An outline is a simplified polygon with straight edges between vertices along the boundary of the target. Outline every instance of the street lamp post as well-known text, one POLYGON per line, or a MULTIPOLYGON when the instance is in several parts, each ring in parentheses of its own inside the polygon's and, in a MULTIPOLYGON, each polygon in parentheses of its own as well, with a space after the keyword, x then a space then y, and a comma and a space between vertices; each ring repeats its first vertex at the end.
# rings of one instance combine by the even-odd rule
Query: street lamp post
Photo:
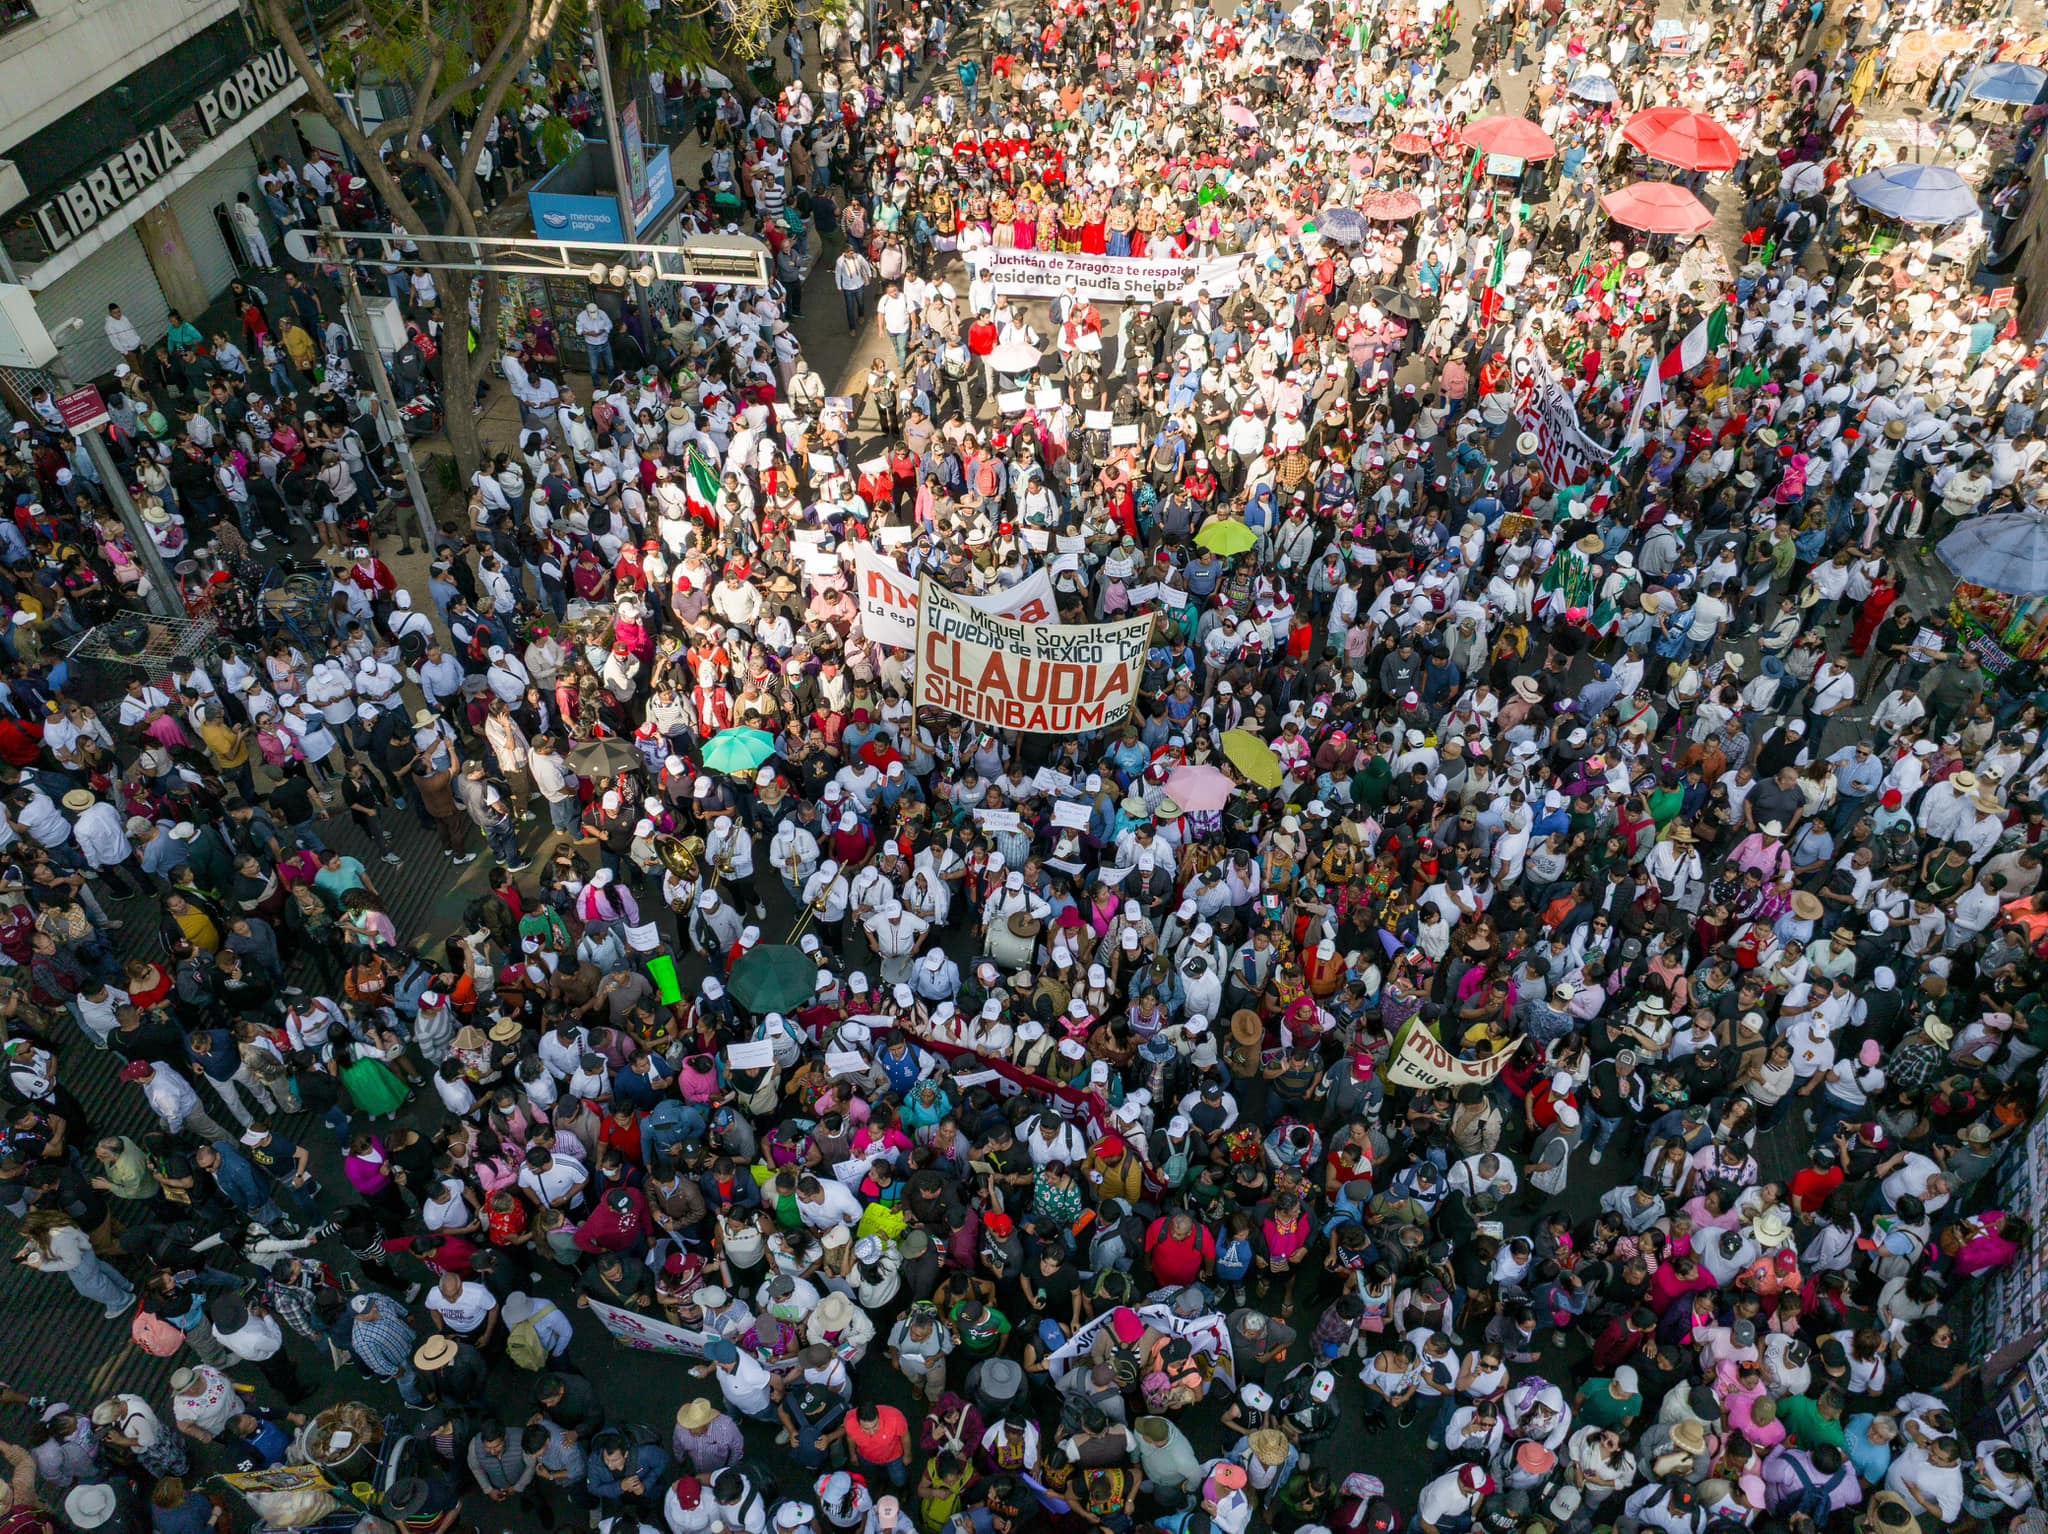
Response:
POLYGON ((439 531, 431 504, 413 456, 383 358, 362 299, 352 255, 347 249, 333 208, 323 205, 319 211, 323 234, 336 247, 333 253, 346 305, 362 347, 388 435, 392 441, 418 519, 425 550, 431 556, 439 540, 439 531))

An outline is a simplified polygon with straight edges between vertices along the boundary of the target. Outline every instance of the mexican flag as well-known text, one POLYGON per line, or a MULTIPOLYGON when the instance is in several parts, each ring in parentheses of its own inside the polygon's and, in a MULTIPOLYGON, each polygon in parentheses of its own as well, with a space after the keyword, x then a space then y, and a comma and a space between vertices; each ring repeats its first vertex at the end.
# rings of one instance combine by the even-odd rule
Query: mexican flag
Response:
POLYGON ((716 523, 716 511, 722 486, 721 479, 713 465, 693 446, 689 452, 684 480, 684 489, 692 514, 708 522, 716 523))
POLYGON ((1726 344, 1728 329, 1728 306, 1724 301, 1690 331, 1660 362, 1657 372, 1661 380, 1669 380, 1694 370, 1703 365, 1711 355, 1726 344))
POLYGON ((1482 293, 1481 320, 1483 325, 1490 325, 1498 314, 1501 301, 1499 289, 1504 273, 1508 242, 1504 235, 1496 239, 1491 265, 1482 293))

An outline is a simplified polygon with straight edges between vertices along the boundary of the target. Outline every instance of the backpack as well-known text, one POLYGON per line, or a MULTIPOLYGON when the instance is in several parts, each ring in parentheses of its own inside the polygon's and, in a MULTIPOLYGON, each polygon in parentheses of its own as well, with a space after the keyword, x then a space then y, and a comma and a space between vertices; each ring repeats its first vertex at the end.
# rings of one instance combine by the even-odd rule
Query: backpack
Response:
POLYGON ((1799 1483, 1799 1487, 1779 1504, 1773 1517, 1788 1522, 1801 1516, 1808 1518, 1818 1527, 1825 1523, 1829 1515, 1832 1492, 1849 1473, 1846 1463, 1824 1482, 1815 1483, 1798 1459, 1792 1455, 1785 1455, 1784 1460, 1799 1483))
POLYGON ((538 1329, 537 1321, 554 1310, 552 1303, 542 1302, 541 1307, 530 1316, 509 1329, 506 1338, 505 1349, 507 1357, 519 1367, 530 1372, 539 1372, 548 1366, 550 1359, 549 1350, 538 1329))

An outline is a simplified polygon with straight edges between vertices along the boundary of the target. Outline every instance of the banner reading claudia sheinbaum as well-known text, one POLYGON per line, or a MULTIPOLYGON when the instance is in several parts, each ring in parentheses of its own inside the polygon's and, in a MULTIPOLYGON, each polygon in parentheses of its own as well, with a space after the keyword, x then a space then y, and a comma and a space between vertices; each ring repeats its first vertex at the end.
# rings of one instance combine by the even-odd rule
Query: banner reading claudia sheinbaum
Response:
POLYGON ((920 577, 916 635, 914 704, 946 711, 993 728, 1038 733, 1071 734, 1117 724, 1129 713, 1140 685, 1152 622, 1150 617, 1087 625, 1031 624, 980 612, 927 577, 920 577))

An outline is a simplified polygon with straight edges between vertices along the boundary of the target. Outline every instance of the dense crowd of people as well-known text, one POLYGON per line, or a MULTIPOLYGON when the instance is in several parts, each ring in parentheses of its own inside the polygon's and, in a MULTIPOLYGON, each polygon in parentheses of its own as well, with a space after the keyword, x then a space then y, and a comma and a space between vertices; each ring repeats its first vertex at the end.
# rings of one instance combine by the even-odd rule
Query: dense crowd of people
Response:
MULTIPOLYGON (((466 517, 412 590, 357 535, 378 468, 349 386, 214 376, 170 420, 137 392, 113 433, 153 534, 237 645, 89 701, 65 648, 142 577, 133 545, 53 420, 14 427, 5 544, 4 1201, 24 1265, 72 1287, 170 1374, 100 1373, 92 1400, 5 1386, 8 1527, 133 1534, 349 1524, 375 1447, 406 1437, 368 1511, 414 1534, 507 1518, 686 1534, 1018 1534, 1055 1525, 1188 1534, 2038 1528, 2030 1444, 2000 1430, 1968 1313, 2037 1242, 1992 1175, 2039 1103, 2046 696, 2025 659, 1992 671, 1909 581, 1922 547, 1964 520, 2040 501, 2036 358, 1969 280, 1968 230, 1876 226, 1843 187, 1891 151, 1863 113, 1915 8, 1826 18, 1763 3, 1675 41, 1642 4, 1304 5, 1287 12, 994 3, 853 15, 791 36, 767 93, 664 94, 708 146, 694 226, 750 222, 772 248, 778 287, 658 293, 644 315, 585 309, 567 374, 551 331, 505 361, 522 431, 468 486, 466 517), (1004 736, 914 704, 915 658, 868 632, 852 562, 873 552, 964 594, 993 595, 1046 575, 1063 621, 1153 615, 1138 707, 1084 737, 1004 736), (313 637, 264 625, 254 561, 300 499, 325 509, 334 590, 313 637), (1103 301, 1081 264, 1034 299, 992 275, 1013 251, 1104 260, 1237 257, 1153 303, 1103 301), (1600 189, 1677 174, 1741 213, 1741 242, 1638 235, 1601 214, 1600 189), (1726 177, 1651 165, 1623 137, 1634 112, 1676 104, 1713 114, 1741 149, 1726 177), (443 860, 460 920, 411 931, 379 885, 407 849, 443 860), (828 283, 867 350, 843 394, 806 361, 797 327, 828 283), (155 1127, 124 1135, 72 1086, 103 1049, 155 1127), (1462 135, 1521 99, 1553 151, 1499 164, 1462 135), (1539 365, 1576 409, 1580 468, 1516 408, 1539 365), (675 1355, 611 1373, 609 1332, 675 1355), (219 1482, 315 1459, 326 1480, 219 1482)), ((1975 21, 1974 63, 2013 40, 1975 21)))

